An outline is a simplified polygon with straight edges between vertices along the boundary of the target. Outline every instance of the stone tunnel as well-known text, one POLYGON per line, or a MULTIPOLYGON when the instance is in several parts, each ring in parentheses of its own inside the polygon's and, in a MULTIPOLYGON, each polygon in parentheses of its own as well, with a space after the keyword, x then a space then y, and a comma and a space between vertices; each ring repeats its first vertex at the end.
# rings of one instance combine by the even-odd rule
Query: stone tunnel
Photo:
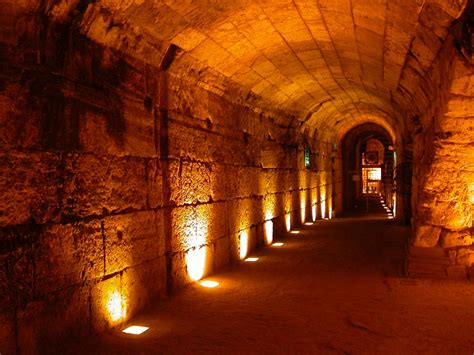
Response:
MULTIPOLYGON (((0 0, 0 354, 52 353, 62 345, 119 330, 150 307, 160 307, 192 291, 199 280, 245 266, 242 261, 257 253, 268 253, 277 242, 286 241, 292 231, 316 234, 300 239, 302 251, 319 236, 341 227, 344 233, 369 231, 374 218, 380 239, 395 227, 401 252, 399 272, 389 282, 422 285, 428 293, 441 289, 465 296, 456 301, 444 297, 443 307, 464 305, 465 329, 474 330, 474 254, 472 217, 474 209, 474 68, 473 64, 474 2, 466 0, 77 0, 0 0), (373 218, 375 208, 387 214, 373 218)), ((357 348, 336 340, 315 352, 374 353, 384 348, 357 348)), ((190 352, 237 352, 249 349, 227 347, 221 349, 197 346, 190 352)), ((314 350, 309 335, 305 346, 287 349, 284 336, 277 351, 314 350)), ((353 331, 371 328, 351 318, 347 322, 353 331)), ((474 351, 473 333, 461 337, 469 350, 474 351)), ((326 256, 324 249, 315 249, 303 260, 326 256)), ((291 266, 279 269, 275 263, 273 274, 290 272, 291 266)), ((168 353, 187 352, 185 348, 168 348, 168 353)), ((123 344, 125 353, 139 353, 123 344)), ((427 353, 427 349, 413 348, 415 352, 427 353)), ((335 251, 331 261, 343 256, 335 251)), ((275 319, 265 318, 270 328, 275 319)))

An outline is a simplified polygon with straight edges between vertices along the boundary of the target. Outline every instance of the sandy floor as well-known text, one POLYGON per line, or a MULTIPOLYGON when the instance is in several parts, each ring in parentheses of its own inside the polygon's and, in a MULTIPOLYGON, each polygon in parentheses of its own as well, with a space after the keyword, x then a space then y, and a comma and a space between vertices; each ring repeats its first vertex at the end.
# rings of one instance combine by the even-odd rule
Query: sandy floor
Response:
POLYGON ((345 218, 303 227, 299 236, 288 236, 282 240, 286 245, 281 248, 267 248, 254 255, 260 258, 257 263, 241 263, 209 278, 222 283, 218 289, 207 289, 194 284, 162 303, 156 309, 150 310, 135 318, 132 323, 152 327, 148 332, 140 336, 131 336, 114 331, 81 343, 80 347, 69 349, 76 353, 130 354, 211 353, 262 353, 269 354, 292 353, 405 354, 474 354, 474 285, 468 282, 414 280, 400 277, 403 266, 404 246, 408 230, 386 220, 345 218))

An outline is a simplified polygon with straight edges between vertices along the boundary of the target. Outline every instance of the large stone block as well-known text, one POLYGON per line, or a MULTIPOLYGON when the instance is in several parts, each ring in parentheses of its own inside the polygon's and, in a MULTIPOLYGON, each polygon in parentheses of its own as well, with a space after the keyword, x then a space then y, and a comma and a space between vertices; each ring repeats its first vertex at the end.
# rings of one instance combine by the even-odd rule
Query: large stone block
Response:
POLYGON ((172 186, 172 200, 176 202, 178 205, 189 204, 200 202, 206 202, 210 200, 211 194, 211 177, 212 173, 210 165, 205 163, 183 161, 180 165, 179 174, 179 186, 172 186))
POLYGON ((91 329, 95 332, 101 332, 121 324, 129 318, 127 300, 122 288, 122 275, 119 274, 113 277, 107 278, 91 286, 90 299, 91 329))
POLYGON ((169 102, 169 110, 182 114, 186 116, 206 120, 209 116, 209 92, 199 87, 188 85, 190 83, 172 76, 169 82, 170 87, 168 96, 169 102))
POLYGON ((207 228, 207 240, 211 241, 222 238, 227 235, 227 218, 228 220, 227 211, 227 202, 217 202, 213 203, 204 204, 196 206, 195 215, 197 221, 205 221, 207 228))
POLYGON ((32 220, 38 223, 45 223, 56 218, 59 210, 58 195, 58 188, 60 184, 60 174, 59 169, 60 163, 60 159, 58 155, 50 153, 19 153, 0 153, 0 194, 2 197, 2 203, 0 206, 0 227, 20 224, 24 224, 32 220))
POLYGON ((127 301, 127 313, 132 316, 141 310, 146 306, 151 304, 151 302, 155 302, 166 295, 166 258, 163 256, 153 260, 147 261, 137 266, 129 268, 124 271, 122 278, 122 289, 124 297, 127 301))
POLYGON ((238 232, 241 230, 249 228, 254 224, 260 223, 264 218, 264 213, 262 203, 264 202, 260 199, 256 198, 245 198, 243 199, 239 199, 228 201, 229 234, 238 232))
POLYGON ((228 175, 228 170, 226 166, 222 164, 216 163, 211 166, 211 193, 213 201, 222 201, 228 198, 232 197, 231 191, 229 189, 230 181, 234 180, 232 175, 228 175))
POLYGON ((210 245, 204 245, 204 246, 192 248, 184 252, 177 253, 172 256, 172 271, 171 273, 173 289, 175 290, 183 286, 206 276, 213 271, 214 257, 214 248, 210 245))
POLYGON ((45 227, 35 249, 35 292, 36 296, 42 297, 54 292, 87 283, 102 277, 105 271, 104 258, 104 239, 100 220, 90 222, 80 222, 63 225, 50 225, 45 227))
POLYGON ((227 236, 216 240, 214 245, 215 245, 214 269, 219 270, 230 262, 230 254, 229 237, 227 236))
POLYGON ((157 259, 165 253, 165 244, 164 235, 162 231, 163 222, 161 219, 161 214, 153 211, 146 211, 108 217, 104 219, 105 265, 105 274, 112 274, 133 266, 139 265, 145 262, 157 259))
POLYGON ((441 228, 429 225, 420 225, 415 228, 414 246, 419 247, 425 247, 429 248, 434 247, 438 244, 441 232, 441 228))
POLYGON ((156 159, 151 159, 146 162, 147 188, 147 196, 148 208, 154 209, 160 207, 164 205, 164 200, 166 191, 164 190, 163 181, 163 177, 164 173, 163 169, 167 169, 167 163, 161 163, 156 159))
POLYGON ((64 345, 64 340, 84 337, 89 334, 89 324, 90 320, 89 303, 89 291, 88 287, 81 287, 79 288, 73 287, 54 294, 45 299, 32 302, 25 307, 18 310, 17 316, 18 320, 18 344, 20 353, 44 353, 51 352, 51 349, 59 349, 59 345, 64 345))
POLYGON ((458 250, 456 262, 461 265, 466 265, 464 266, 470 267, 474 265, 474 247, 470 246, 472 247, 468 247, 462 248, 458 250))
POLYGON ((474 98, 465 96, 454 96, 449 99, 447 104, 446 109, 445 115, 451 117, 473 117, 474 115, 473 109, 474 103, 474 98))
POLYGON ((450 92, 456 95, 465 96, 474 96, 474 82, 473 71, 472 66, 468 65, 467 62, 455 56, 453 71, 454 70, 453 78, 451 84, 450 92))
POLYGON ((463 231, 444 231, 441 235, 441 246, 445 248, 449 248, 463 246, 468 246, 473 244, 473 239, 468 229, 463 231))
POLYGON ((156 151, 155 134, 155 120, 152 112, 146 110, 142 102, 136 103, 124 99, 120 99, 120 107, 111 112, 82 104, 82 108, 79 113, 80 117, 80 127, 79 138, 82 151, 105 155, 119 155, 117 156, 129 155, 147 157, 155 157, 160 153, 156 151))
POLYGON ((0 93, 0 127, 3 127, 0 131, 0 147, 5 149, 24 148, 29 148, 33 147, 39 143, 41 138, 41 128, 40 124, 41 118, 40 112, 34 110, 28 103, 28 89, 23 87, 18 84, 8 84, 0 93))
POLYGON ((113 157, 99 157, 91 155, 84 155, 72 154, 67 156, 65 167, 65 177, 62 210, 63 214, 68 216, 83 217, 94 215, 100 215, 132 209, 136 210, 145 209, 147 200, 147 178, 145 174, 145 161, 139 158, 125 157, 121 158, 113 157))

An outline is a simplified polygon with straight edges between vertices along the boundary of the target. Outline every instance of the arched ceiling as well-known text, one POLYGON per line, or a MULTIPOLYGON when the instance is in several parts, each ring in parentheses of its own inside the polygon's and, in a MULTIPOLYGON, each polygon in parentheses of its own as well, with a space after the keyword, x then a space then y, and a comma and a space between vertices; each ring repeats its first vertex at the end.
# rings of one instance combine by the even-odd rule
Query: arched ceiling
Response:
MULTIPOLYGON (((304 123, 314 127, 329 127, 336 132, 347 131, 368 119, 401 129, 396 117, 406 105, 435 58, 447 34, 451 22, 461 15, 468 0, 228 0, 96 0, 89 5, 83 16, 82 31, 95 40, 120 48, 127 46, 143 57, 153 58, 160 55, 171 44, 178 46, 188 55, 225 76, 246 90, 297 116, 304 123)), ((49 7, 53 17, 65 12, 80 0, 68 0, 49 7)))

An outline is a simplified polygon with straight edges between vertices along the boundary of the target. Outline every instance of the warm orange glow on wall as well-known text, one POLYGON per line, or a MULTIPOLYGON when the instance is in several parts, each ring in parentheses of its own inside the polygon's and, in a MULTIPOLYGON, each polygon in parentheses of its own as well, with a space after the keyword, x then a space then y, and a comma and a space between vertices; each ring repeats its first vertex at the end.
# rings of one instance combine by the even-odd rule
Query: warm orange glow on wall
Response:
POLYGON ((116 322, 121 320, 126 317, 126 304, 125 300, 122 296, 119 291, 115 290, 109 296, 106 303, 107 312, 111 321, 116 322))
POLYGON ((324 220, 326 217, 326 202, 325 197, 321 196, 321 216, 324 220))
POLYGON ((240 258, 241 260, 245 259, 248 253, 249 243, 249 239, 248 235, 246 231, 242 231, 239 235, 239 246, 240 258))
POLYGON ((287 231, 290 231, 291 229, 291 214, 289 213, 288 212, 285 216, 285 222, 287 231))
POLYGON ((300 205, 301 211, 300 209, 301 217, 301 223, 304 223, 306 219, 306 191, 300 193, 300 205))
POLYGON ((206 251, 207 235, 208 231, 207 220, 204 218, 196 218, 185 227, 188 239, 187 243, 191 247, 187 252, 185 257, 188 275, 194 281, 200 280, 203 276, 205 272, 207 252, 206 251))
POLYGON ((206 247, 199 247, 201 248, 196 248, 187 252, 186 257, 186 262, 188 274, 190 278, 194 281, 198 281, 204 276, 206 261, 206 247))
POLYGON ((273 221, 271 220, 269 220, 264 223, 264 229, 265 233, 264 238, 265 236, 265 241, 266 245, 268 245, 272 244, 273 240, 273 221))

